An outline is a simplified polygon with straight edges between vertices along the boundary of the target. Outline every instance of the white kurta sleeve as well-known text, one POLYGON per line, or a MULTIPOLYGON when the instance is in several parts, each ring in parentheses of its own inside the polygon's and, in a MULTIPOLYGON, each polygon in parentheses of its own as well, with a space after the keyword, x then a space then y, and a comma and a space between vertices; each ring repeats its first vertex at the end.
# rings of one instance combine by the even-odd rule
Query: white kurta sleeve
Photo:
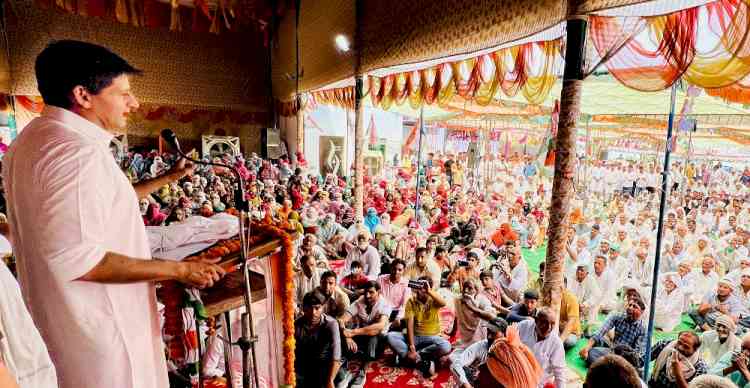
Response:
POLYGON ((43 199, 39 205, 44 213, 56 215, 40 226, 40 236, 47 236, 44 240, 38 242, 40 251, 44 257, 48 257, 52 272, 60 282, 72 281, 86 274, 101 261, 106 252, 101 231, 106 230, 106 223, 110 221, 108 215, 112 205, 109 189, 112 185, 98 150, 93 146, 71 142, 67 142, 56 146, 64 149, 55 153, 64 152, 75 156, 69 158, 45 161, 39 168, 40 183, 45 194, 43 199))

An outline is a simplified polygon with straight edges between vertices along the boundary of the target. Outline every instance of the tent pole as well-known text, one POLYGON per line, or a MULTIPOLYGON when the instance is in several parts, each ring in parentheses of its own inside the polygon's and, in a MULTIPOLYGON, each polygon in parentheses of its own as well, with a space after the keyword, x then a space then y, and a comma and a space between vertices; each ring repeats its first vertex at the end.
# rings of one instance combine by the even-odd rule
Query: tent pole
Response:
POLYGON ((424 130, 424 122, 423 111, 424 103, 420 108, 419 130, 418 143, 418 149, 416 169, 416 188, 415 211, 415 216, 418 224, 419 220, 420 192, 420 181, 421 183, 420 174, 421 165, 422 147, 422 138, 424 130))
POLYGON ((574 179, 576 171, 576 123, 579 116, 584 74, 585 40, 587 29, 587 17, 577 11, 583 1, 570 1, 572 12, 567 21, 567 42, 565 56, 565 67, 559 109, 558 129, 555 145, 555 161, 548 231, 548 241, 543 278, 542 295, 542 305, 550 307, 555 317, 559 316, 563 286, 564 256, 570 208, 574 198, 574 179))
POLYGON ((673 130, 677 82, 676 80, 671 89, 670 108, 663 168, 659 210, 659 215, 657 227, 656 249, 650 300, 650 311, 646 341, 643 375, 643 381, 648 382, 649 376, 649 364, 651 360, 651 347, 654 324, 655 307, 658 284, 659 269, 661 256, 661 251, 663 228, 663 223, 666 209, 670 156, 672 145, 672 136, 673 130))
POLYGON ((363 17, 364 1, 358 0, 355 3, 355 42, 354 46, 355 64, 355 105, 354 142, 355 140, 354 155, 354 206, 355 222, 363 221, 364 191, 364 165, 364 106, 363 102, 364 94, 364 75, 362 71, 361 60, 361 54, 363 47, 361 28, 361 24, 363 17))

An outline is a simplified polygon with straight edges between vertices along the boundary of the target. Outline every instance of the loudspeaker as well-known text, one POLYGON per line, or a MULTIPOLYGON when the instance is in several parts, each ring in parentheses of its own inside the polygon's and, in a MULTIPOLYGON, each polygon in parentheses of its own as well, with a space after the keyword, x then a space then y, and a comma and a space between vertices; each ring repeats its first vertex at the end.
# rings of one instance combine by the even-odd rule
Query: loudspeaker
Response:
POLYGON ((282 151, 280 134, 280 130, 277 128, 262 128, 261 133, 261 154, 262 158, 267 159, 279 159, 282 155, 282 151))

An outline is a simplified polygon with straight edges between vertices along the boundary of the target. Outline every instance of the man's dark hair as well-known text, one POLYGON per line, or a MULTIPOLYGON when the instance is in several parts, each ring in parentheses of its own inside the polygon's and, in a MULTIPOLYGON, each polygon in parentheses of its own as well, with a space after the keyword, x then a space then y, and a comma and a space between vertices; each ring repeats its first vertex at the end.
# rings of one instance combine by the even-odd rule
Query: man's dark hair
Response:
POLYGON ((641 383, 636 368, 623 358, 613 354, 609 354, 595 361, 590 368, 587 374, 584 387, 590 388, 606 386, 610 388, 641 388, 641 383))
POLYGON ((316 292, 312 291, 310 292, 309 292, 304 295, 302 303, 303 307, 308 307, 316 305, 321 305, 324 303, 323 302, 320 298, 316 292))
POLYGON ((415 252, 416 257, 422 253, 426 253, 427 252, 427 248, 425 247, 418 247, 415 252))
POLYGON ((392 260, 390 264, 390 268, 393 269, 398 265, 400 264, 401 265, 405 268, 404 269, 406 268, 406 264, 404 260, 396 258, 397 259, 392 260))
POLYGON ((334 279, 338 279, 337 278, 336 272, 328 270, 330 271, 327 271, 322 274, 321 275, 321 282, 323 282, 328 278, 333 277, 334 279))
POLYGON ((379 292, 381 288, 379 283, 373 280, 369 280, 361 285, 359 288, 366 291, 367 290, 372 288, 379 292))
POLYGON ((508 324, 506 320, 498 317, 487 322, 486 326, 488 330, 494 330, 505 335, 506 332, 508 327, 508 324))
POLYGON ((363 268, 362 264, 359 261, 355 260, 350 264, 350 269, 359 268, 363 268))
POLYGON ((485 278, 494 278, 493 272, 489 270, 485 270, 480 273, 480 280, 481 280, 485 278))
POLYGON ((640 355, 628 345, 624 344, 617 344, 613 349, 613 354, 623 357, 627 361, 634 367, 638 369, 642 367, 643 361, 640 355))
POLYGON ((690 335, 692 338, 693 346, 694 350, 695 350, 699 349, 702 343, 700 337, 695 333, 691 331, 682 331, 678 333, 678 338, 684 334, 690 335))
POLYGON ((435 255, 441 254, 442 253, 446 253, 447 251, 445 247, 441 245, 438 245, 435 250, 435 255))
POLYGON ((36 58, 35 69, 39 92, 46 104, 68 109, 73 106, 72 91, 77 86, 83 86, 90 93, 96 95, 103 89, 111 85, 114 79, 124 74, 140 75, 142 71, 134 67, 125 60, 105 47, 94 44, 72 40, 60 40, 51 42, 36 58))
POLYGON ((315 261, 316 261, 315 257, 312 255, 306 254, 301 257, 300 263, 305 263, 309 260, 312 259, 315 261))
POLYGON ((523 298, 529 300, 538 300, 539 298, 539 294, 534 290, 526 290, 523 295, 523 298))

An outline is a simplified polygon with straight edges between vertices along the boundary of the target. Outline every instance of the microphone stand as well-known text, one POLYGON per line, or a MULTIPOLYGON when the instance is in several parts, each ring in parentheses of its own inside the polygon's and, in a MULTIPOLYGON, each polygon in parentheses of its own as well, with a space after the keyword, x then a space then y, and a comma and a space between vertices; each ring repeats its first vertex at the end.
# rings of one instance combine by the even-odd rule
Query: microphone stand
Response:
MULTIPOLYGON (((208 162, 194 159, 185 154, 175 141, 175 148, 179 156, 191 162, 202 165, 207 165, 226 168, 232 171, 237 180, 234 192, 236 206, 239 213, 239 233, 241 246, 240 255, 243 274, 245 312, 241 315, 242 335, 236 342, 231 343, 231 332, 228 332, 230 344, 238 346, 242 351, 242 358, 243 388, 259 388, 259 378, 257 372, 257 361, 255 349, 255 342, 259 341, 255 333, 252 311, 252 299, 250 281, 249 262, 247 257, 248 249, 244 223, 249 211, 249 204, 246 198, 244 180, 236 167, 220 163, 208 162), (251 368, 253 372, 253 384, 251 385, 250 376, 251 368), (252 360, 252 366, 248 362, 252 360)), ((232 388, 230 365, 225 366, 229 388, 232 388)))

